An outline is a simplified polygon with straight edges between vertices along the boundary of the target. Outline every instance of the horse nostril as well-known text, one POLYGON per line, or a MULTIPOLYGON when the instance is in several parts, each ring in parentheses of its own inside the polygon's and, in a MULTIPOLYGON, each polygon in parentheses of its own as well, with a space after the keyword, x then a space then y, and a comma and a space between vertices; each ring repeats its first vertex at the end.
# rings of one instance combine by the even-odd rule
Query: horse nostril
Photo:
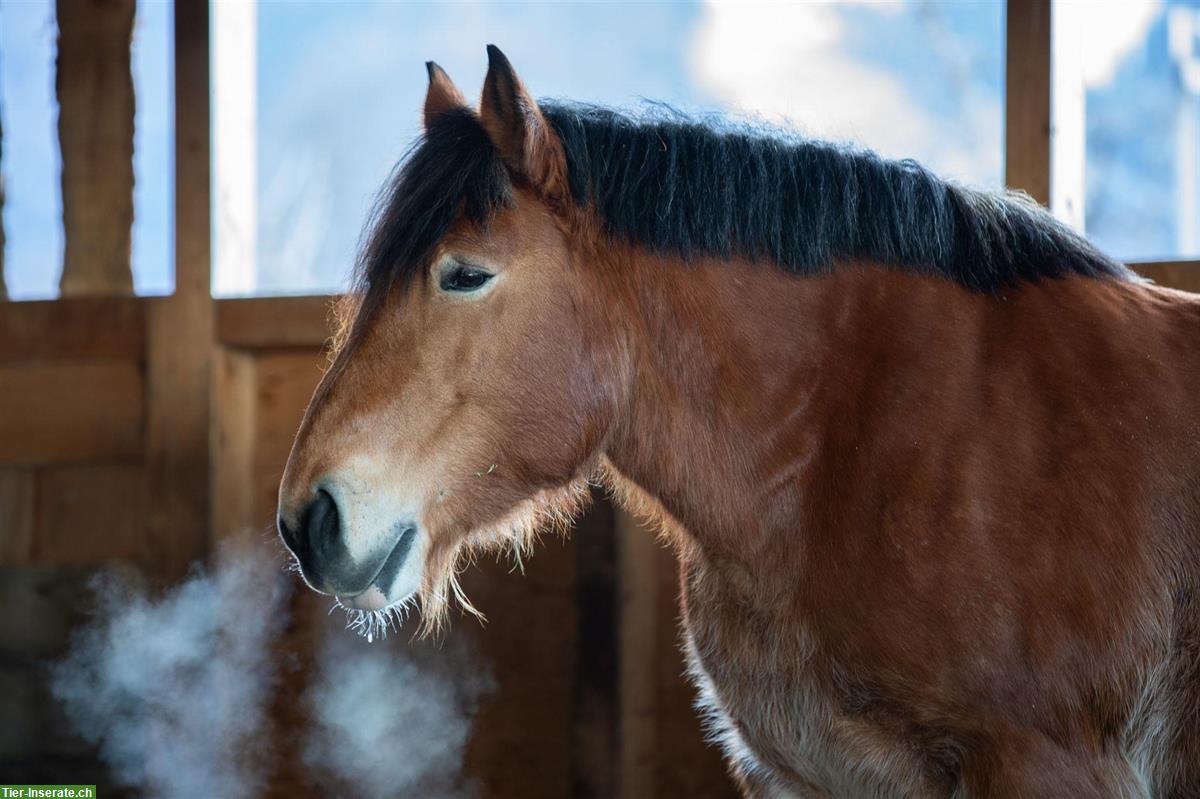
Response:
POLYGON ((300 521, 300 533, 307 538, 307 546, 316 553, 325 554, 329 547, 338 541, 340 530, 339 510, 333 497, 325 489, 320 489, 315 497, 305 510, 300 521))

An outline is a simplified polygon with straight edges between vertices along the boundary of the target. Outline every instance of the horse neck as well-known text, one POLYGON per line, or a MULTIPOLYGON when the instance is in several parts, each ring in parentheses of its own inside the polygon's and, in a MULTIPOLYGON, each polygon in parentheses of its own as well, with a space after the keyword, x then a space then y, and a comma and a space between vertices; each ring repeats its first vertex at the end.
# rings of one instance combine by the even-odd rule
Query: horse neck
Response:
POLYGON ((709 260, 691 263, 647 257, 634 260, 634 378, 628 406, 613 433, 606 455, 620 478, 653 499, 701 545, 739 558, 777 534, 793 534, 804 514, 805 478, 829 453, 827 441, 832 426, 858 423, 845 409, 861 406, 856 398, 874 390, 873 381, 886 363, 911 363, 934 329, 955 328, 957 310, 972 305, 969 295, 947 282, 869 266, 846 266, 824 276, 797 277, 768 264, 709 260))

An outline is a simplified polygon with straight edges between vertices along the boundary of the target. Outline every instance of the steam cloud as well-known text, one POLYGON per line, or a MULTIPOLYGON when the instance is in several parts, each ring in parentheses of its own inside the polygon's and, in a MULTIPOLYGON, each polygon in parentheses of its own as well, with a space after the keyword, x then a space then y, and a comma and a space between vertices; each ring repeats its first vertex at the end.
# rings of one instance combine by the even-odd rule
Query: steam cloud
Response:
POLYGON ((259 756, 272 672, 268 645, 278 632, 286 589, 281 569, 264 551, 223 549, 211 574, 197 573, 156 601, 132 579, 109 575, 95 581, 99 609, 94 623, 77 632, 67 657, 53 668, 50 687, 81 735, 98 748, 119 783, 141 787, 148 795, 162 799, 204 796, 243 796, 258 793, 261 777, 255 764, 259 756))
POLYGON ((220 551, 210 572, 198 572, 160 597, 152 597, 137 581, 110 574, 96 580, 97 613, 91 623, 76 631, 68 655, 51 669, 51 690, 82 737, 97 747, 117 781, 156 799, 177 799, 206 795, 249 796, 263 793, 271 755, 288 756, 288 772, 306 771, 316 785, 336 784, 348 795, 458 797, 473 793, 459 772, 475 703, 492 682, 475 668, 465 645, 405 645, 402 635, 372 645, 330 620, 317 654, 315 674, 303 700, 310 717, 302 753, 269 752, 268 706, 274 694, 277 652, 272 646, 281 632, 290 585, 276 551, 267 547, 227 547, 220 551))
POLYGON ((475 786, 461 778, 462 757, 478 697, 492 687, 491 675, 475 670, 464 644, 448 645, 441 650, 404 644, 397 636, 365 648, 362 638, 345 634, 327 637, 321 657, 322 669, 306 698, 314 724, 303 755, 308 766, 341 782, 358 786, 360 796, 465 797, 475 795, 475 786))

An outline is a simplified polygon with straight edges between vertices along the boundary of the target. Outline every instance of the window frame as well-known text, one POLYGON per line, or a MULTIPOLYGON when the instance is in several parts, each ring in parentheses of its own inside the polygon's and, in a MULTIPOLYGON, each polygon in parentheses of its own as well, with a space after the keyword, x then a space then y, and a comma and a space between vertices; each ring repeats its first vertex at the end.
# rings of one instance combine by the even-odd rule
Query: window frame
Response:
MULTIPOLYGON (((1057 3, 1052 0, 1008 0, 1006 13, 1005 150, 1005 186, 1028 192, 1035 200, 1061 216, 1070 214, 1061 206, 1070 204, 1073 194, 1083 192, 1074 173, 1084 154, 1067 149, 1078 144, 1070 140, 1083 120, 1065 118, 1076 111, 1070 107, 1070 99, 1055 98, 1055 43, 1054 26, 1057 3)), ((1130 268, 1164 286, 1200 293, 1200 260, 1129 261, 1130 268)))

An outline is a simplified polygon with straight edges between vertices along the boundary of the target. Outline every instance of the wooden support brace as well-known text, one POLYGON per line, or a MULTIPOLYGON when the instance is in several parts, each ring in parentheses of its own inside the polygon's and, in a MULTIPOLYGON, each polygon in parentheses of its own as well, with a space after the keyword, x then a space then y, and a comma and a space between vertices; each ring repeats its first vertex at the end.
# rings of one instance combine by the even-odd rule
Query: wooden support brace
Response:
POLYGON ((58 131, 62 158, 62 193, 65 245, 61 289, 63 296, 132 294, 131 235, 133 216, 133 184, 134 91, 131 70, 131 43, 136 0, 58 0, 56 6, 59 34, 55 81, 59 107, 58 131))
POLYGON ((147 372, 146 469, 148 484, 148 546, 156 571, 167 578, 183 574, 192 561, 208 553, 210 542, 210 463, 211 375, 214 345, 214 315, 210 284, 209 9, 207 0, 178 0, 175 5, 175 111, 176 177, 175 294, 150 300, 147 318, 147 372))
POLYGON ((1008 0, 1006 38, 1007 44, 1005 130, 1005 184, 1011 188, 1024 190, 1043 206, 1049 206, 1050 196, 1052 114, 1051 95, 1051 0, 1008 0))

